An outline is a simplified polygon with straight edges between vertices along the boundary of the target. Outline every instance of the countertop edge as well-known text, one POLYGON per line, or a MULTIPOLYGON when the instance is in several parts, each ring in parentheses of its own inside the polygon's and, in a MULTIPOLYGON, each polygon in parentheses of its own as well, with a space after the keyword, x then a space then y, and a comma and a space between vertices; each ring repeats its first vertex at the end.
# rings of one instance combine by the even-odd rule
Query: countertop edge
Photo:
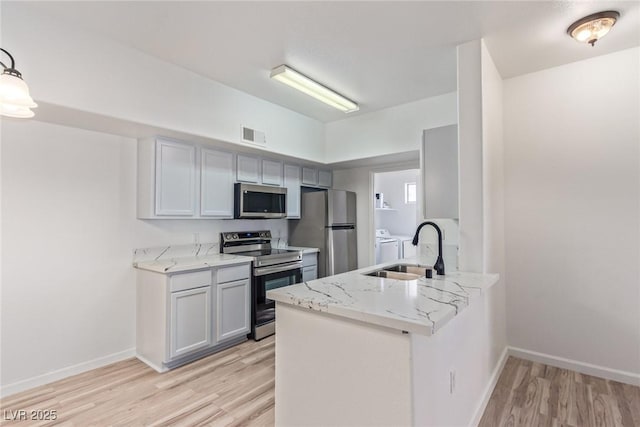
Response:
MULTIPOLYGON (((430 336, 436 333, 470 305, 498 282, 500 278, 499 274, 491 273, 477 273, 455 272, 451 274, 451 279, 461 275, 469 277, 482 278, 484 282, 478 293, 469 295, 468 302, 460 307, 441 318, 431 324, 389 317, 377 313, 345 307, 333 304, 320 305, 307 301, 297 300, 292 296, 283 295, 276 290, 267 292, 267 297, 277 302, 320 313, 324 313, 351 320, 359 321, 378 326, 430 336)), ((356 270, 350 273, 359 274, 363 271, 372 270, 380 266, 372 266, 362 269, 356 270)))
POLYGON ((186 272, 218 267, 242 264, 251 263, 252 257, 237 256, 232 259, 210 260, 204 260, 200 261, 196 258, 190 257, 159 261, 149 261, 133 263, 133 267, 137 269, 163 274, 169 274, 186 272))

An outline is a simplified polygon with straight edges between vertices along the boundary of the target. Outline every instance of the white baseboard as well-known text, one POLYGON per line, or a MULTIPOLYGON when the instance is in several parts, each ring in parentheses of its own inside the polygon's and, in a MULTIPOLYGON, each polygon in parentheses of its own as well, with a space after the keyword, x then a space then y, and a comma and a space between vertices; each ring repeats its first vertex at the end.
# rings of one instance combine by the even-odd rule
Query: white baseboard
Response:
POLYGON ((472 420, 469 424, 471 426, 478 426, 484 413, 500 376, 508 358, 509 352, 508 353, 509 347, 505 347, 498 363, 492 373, 490 380, 483 393, 481 402, 474 413, 472 420))
POLYGON ((121 352, 115 353, 61 369, 4 386, 0 387, 0 397, 4 397, 39 386, 43 385, 75 375, 110 364, 127 359, 135 356, 135 347, 121 352))
POLYGON ((156 371, 156 372, 161 373, 167 372, 169 370, 167 367, 159 366, 155 364, 139 354, 136 354, 135 357, 156 371))
POLYGON ((509 355, 523 359, 545 364, 556 367, 576 371, 585 374, 598 377, 633 385, 640 386, 640 374, 613 369, 578 361, 550 355, 514 347, 509 347, 509 355))

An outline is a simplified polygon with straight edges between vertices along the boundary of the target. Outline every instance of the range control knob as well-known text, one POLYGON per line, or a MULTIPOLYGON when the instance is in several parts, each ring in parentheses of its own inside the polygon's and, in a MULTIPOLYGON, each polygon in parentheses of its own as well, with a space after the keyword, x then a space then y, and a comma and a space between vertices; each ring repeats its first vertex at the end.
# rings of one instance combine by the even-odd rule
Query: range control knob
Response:
POLYGON ((232 237, 231 234, 226 234, 225 237, 226 240, 231 240, 232 237))
POLYGON ((266 233, 262 232, 260 233, 260 237, 266 237, 266 233))
POLYGON ((233 233, 235 234, 233 234, 233 239, 238 239, 238 234, 233 233))

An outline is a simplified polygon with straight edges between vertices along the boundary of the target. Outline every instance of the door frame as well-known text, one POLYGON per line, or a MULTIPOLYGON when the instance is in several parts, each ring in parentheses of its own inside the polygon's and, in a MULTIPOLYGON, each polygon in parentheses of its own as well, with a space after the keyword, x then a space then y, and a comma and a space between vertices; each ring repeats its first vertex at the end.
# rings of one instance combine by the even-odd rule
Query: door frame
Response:
MULTIPOLYGON (((374 193, 375 189, 375 175, 380 173, 391 172, 395 172, 414 169, 417 170, 421 170, 421 165, 419 159, 412 161, 376 166, 378 167, 372 167, 369 171, 369 189, 368 193, 369 219, 369 230, 367 231, 368 239, 367 251, 368 265, 375 265, 375 197, 374 193)), ((421 203, 422 198, 421 193, 421 183, 417 181, 417 194, 416 209, 420 210, 421 203)))

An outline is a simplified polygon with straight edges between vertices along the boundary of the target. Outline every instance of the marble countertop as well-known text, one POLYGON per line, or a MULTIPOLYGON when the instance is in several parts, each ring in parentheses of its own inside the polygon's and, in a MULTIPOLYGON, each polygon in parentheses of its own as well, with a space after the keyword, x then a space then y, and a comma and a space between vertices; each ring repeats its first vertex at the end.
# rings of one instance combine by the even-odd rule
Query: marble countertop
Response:
POLYGON ((253 258, 243 256, 227 254, 212 254, 208 255, 174 258, 134 262, 134 267, 145 270, 166 274, 216 267, 247 263, 251 262, 253 258))
POLYGON ((390 328, 426 335, 432 335, 463 310, 486 290, 497 283, 499 276, 495 274, 487 274, 456 272, 428 279, 424 277, 408 281, 367 276, 361 274, 376 270, 383 266, 405 263, 417 263, 415 259, 405 259, 289 286, 268 291, 267 297, 278 302, 390 328))
MULTIPOLYGON (((151 248, 137 250, 133 255, 138 255, 138 250, 142 259, 134 259, 133 266, 140 269, 167 274, 230 265, 252 262, 252 258, 239 255, 211 253, 212 250, 217 250, 217 243, 210 244, 200 244, 151 248), (151 259, 145 259, 144 256, 149 257, 155 257, 151 259)), ((298 250, 304 254, 320 252, 318 248, 312 248, 288 246, 283 246, 278 249, 298 250)))

